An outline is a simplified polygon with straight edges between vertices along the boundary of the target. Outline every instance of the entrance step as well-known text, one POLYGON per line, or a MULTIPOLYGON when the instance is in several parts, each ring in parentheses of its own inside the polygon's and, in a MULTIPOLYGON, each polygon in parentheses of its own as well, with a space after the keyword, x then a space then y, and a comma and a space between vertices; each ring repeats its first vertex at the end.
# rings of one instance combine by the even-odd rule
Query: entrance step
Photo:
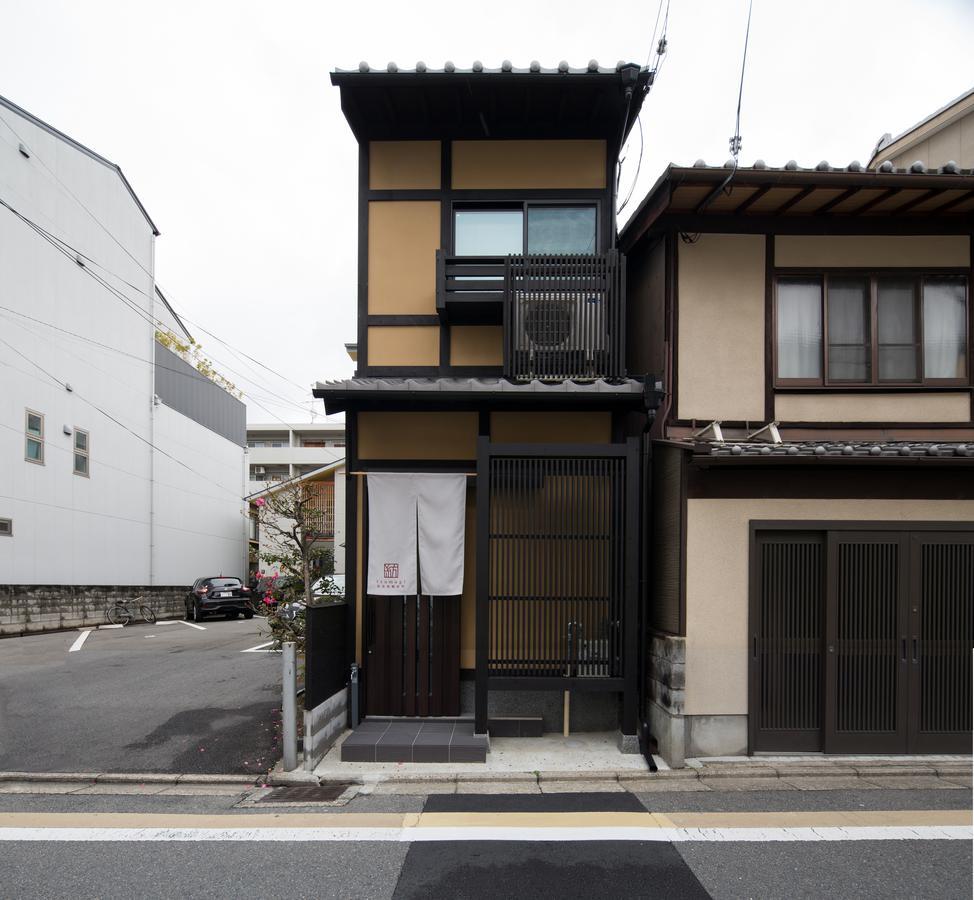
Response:
POLYGON ((341 744, 341 761, 349 762, 441 763, 445 762, 484 763, 489 749, 488 738, 483 735, 475 735, 473 722, 413 719, 405 720, 376 720, 366 719, 341 744))

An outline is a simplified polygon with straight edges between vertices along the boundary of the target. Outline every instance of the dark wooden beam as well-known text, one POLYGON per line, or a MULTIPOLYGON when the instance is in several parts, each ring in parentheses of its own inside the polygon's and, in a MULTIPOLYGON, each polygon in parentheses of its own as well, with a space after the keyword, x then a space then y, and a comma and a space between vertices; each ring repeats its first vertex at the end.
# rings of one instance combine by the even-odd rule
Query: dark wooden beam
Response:
POLYGON ((771 190, 773 186, 769 184, 760 187, 746 199, 737 207, 733 211, 733 215, 740 215, 752 206, 758 200, 771 190))
POLYGON ((814 211, 815 215, 823 214, 828 212, 860 191, 860 187, 853 187, 844 191, 814 211))
POLYGON ((769 214, 773 216, 778 216, 783 214, 789 210, 799 202, 804 199, 816 190, 817 186, 812 185, 805 188, 787 201, 777 209, 769 214))
POLYGON ((908 211, 928 200, 932 197, 943 192, 936 189, 931 189, 924 192, 919 196, 899 206, 892 214, 895 215, 900 215, 908 211))
POLYGON ((860 215, 871 209, 881 203, 900 192, 901 188, 889 188, 866 203, 856 211, 856 215, 860 215))
POLYGON ((932 215, 941 213, 949 210, 974 198, 974 190, 970 190, 960 196, 953 199, 942 205, 927 211, 926 212, 932 215))

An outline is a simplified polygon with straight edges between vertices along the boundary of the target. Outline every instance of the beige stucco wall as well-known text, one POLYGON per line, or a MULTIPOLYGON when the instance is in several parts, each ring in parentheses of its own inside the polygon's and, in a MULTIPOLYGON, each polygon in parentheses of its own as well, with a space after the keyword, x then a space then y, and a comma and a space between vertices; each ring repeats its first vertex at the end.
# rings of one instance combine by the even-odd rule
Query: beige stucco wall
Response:
POLYGON ((605 141, 589 140, 528 141, 524 140, 484 141, 454 141, 452 145, 452 188, 457 189, 488 189, 605 188, 606 150, 605 141))
POLYGON ((357 414, 358 430, 358 456, 363 459, 421 459, 438 460, 475 459, 478 430, 478 414, 474 412, 384 412, 362 411, 357 414))
POLYGON ((785 267, 803 266, 816 267, 846 266, 865 267, 929 267, 968 266, 970 258, 970 240, 968 235, 878 236, 808 236, 780 235, 775 238, 775 265, 785 267))
POLYGON ((749 524, 751 520, 791 519, 905 521, 974 521, 974 501, 929 500, 691 499, 687 502, 686 666, 687 678, 685 711, 687 715, 747 714, 748 588, 749 524))
POLYGON ((368 204, 368 275, 368 313, 373 314, 435 314, 435 252, 440 246, 440 205, 438 201, 375 201, 368 204))
POLYGON ((454 366, 501 366, 503 362, 503 326, 451 326, 450 331, 450 364, 454 366))
POLYGON ((696 243, 678 245, 678 382, 677 412, 680 419, 763 421, 764 399, 765 238, 761 235, 730 235, 702 234, 696 243))
POLYGON ((440 141, 384 141, 369 143, 369 187, 374 190, 434 189, 440 188, 440 141))
POLYGON ((491 441, 495 443, 611 443, 611 415, 607 412, 491 412, 491 441))
POLYGON ((369 326, 368 330, 367 365, 372 366, 437 366, 439 362, 439 326, 369 326))
POLYGON ((780 422, 931 422, 966 422, 970 420, 971 401, 967 393, 880 394, 832 394, 776 394, 775 399, 775 419, 780 422))

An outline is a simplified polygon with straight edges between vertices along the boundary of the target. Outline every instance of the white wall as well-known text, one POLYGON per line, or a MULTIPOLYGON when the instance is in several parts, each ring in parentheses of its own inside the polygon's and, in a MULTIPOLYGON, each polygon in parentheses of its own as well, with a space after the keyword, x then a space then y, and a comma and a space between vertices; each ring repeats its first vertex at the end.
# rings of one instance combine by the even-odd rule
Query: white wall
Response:
POLYGON ((172 585, 190 583, 199 577, 222 574, 247 579, 247 523, 242 493, 242 469, 243 449, 192 420, 160 403, 156 407, 154 442, 160 452, 155 455, 155 482, 153 580, 155 584, 172 585), (174 456, 178 462, 163 454, 174 456))
MULTIPOLYGON (((13 536, 0 538, 0 584, 149 585, 152 442, 154 243, 153 230, 115 170, 0 104, 0 198, 90 259, 85 269, 66 257, 5 207, 0 207, 0 377, 0 517, 13 519, 13 536), (25 408, 44 414, 46 443, 44 466, 25 461, 25 408), (84 428, 90 434, 90 478, 73 474, 72 435, 63 434, 62 428, 84 428), (133 310, 88 273, 96 273, 125 295, 133 310), (30 159, 17 152, 21 141, 30 149, 30 159)), ((243 451, 169 410, 156 409, 159 444, 203 473, 210 485, 155 453, 159 480, 154 499, 171 534, 157 538, 155 584, 181 583, 212 572, 194 570, 212 557, 243 577, 245 538, 243 518, 230 516, 229 506, 241 507, 243 451), (237 500, 179 502, 190 491, 217 494, 217 483, 232 488, 237 500), (177 528, 218 534, 208 547, 199 534, 175 538, 177 528)))
MULTIPOLYGON (((98 406, 139 435, 148 435, 152 381, 152 335, 147 323, 70 259, 64 256, 5 208, 0 207, 0 306, 0 338, 12 346, 0 343, 0 515, 14 519, 14 535, 0 544, 0 583, 143 584, 148 570, 149 447, 93 407, 98 406), (24 407, 45 414, 46 458, 43 467, 24 461, 24 407), (85 428, 91 435, 91 478, 72 475, 72 437, 62 434, 62 426, 85 428), (9 309, 58 326, 62 332, 18 316, 9 309), (75 388, 70 393, 33 365, 75 388), (130 356, 86 342, 84 338, 120 349, 130 356)), ((133 305, 147 311, 153 287, 153 238, 151 229, 116 172, 2 106, 0 109, 0 196, 26 216, 139 289, 123 286, 133 305), (20 139, 31 149, 27 160, 17 150, 20 139), (59 185, 56 175, 79 200, 59 185)), ((121 282, 89 263, 89 268, 119 286, 121 282)))

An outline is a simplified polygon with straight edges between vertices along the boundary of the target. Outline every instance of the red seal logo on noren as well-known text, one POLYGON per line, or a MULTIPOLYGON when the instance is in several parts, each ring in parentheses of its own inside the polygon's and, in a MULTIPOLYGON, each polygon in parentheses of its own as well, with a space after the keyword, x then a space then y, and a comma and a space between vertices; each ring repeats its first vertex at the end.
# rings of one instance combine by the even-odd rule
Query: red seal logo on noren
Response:
POLYGON ((399 563, 383 563, 383 576, 387 579, 399 579, 399 563))

